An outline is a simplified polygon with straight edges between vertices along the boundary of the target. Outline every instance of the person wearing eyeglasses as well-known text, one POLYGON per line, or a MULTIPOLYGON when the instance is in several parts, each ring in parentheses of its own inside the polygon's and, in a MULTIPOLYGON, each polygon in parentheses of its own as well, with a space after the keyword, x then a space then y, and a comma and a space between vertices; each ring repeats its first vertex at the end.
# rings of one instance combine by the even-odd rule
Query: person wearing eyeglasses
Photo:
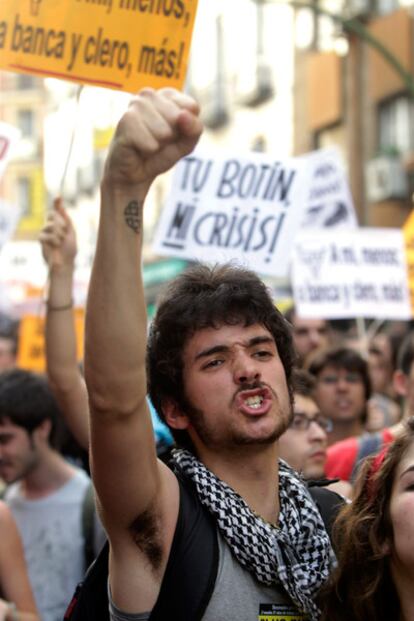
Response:
MULTIPOLYGON (((296 470, 302 474, 305 479, 318 481, 325 478, 325 466, 327 455, 328 436, 333 426, 330 419, 321 414, 320 410, 314 399, 315 381, 312 375, 302 369, 295 369, 293 373, 293 417, 288 429, 283 433, 279 440, 280 457, 296 470)), ((344 481, 338 481, 329 485, 329 488, 346 497, 350 497, 352 493, 352 486, 344 481)))

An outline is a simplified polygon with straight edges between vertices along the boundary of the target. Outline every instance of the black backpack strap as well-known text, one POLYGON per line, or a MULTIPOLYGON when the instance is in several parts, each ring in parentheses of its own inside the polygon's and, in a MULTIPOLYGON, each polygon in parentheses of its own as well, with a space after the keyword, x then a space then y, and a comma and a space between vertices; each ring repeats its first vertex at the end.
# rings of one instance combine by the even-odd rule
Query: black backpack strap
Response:
POLYGON ((166 571, 158 599, 150 617, 150 621, 164 621, 168 619, 183 621, 199 621, 202 617, 209 602, 215 585, 218 567, 219 555, 217 531, 214 519, 206 509, 202 506, 192 483, 186 479, 178 476, 180 488, 180 505, 179 516, 166 571))
POLYGON ((380 449, 383 443, 382 433, 377 432, 375 433, 366 433, 358 438, 358 451, 350 478, 350 482, 354 483, 356 477, 360 467, 363 460, 370 455, 377 453, 380 449))
POLYGON ((88 569, 82 582, 78 584, 64 616, 64 621, 109 621, 109 607, 107 587, 108 573, 109 545, 107 541, 98 556, 88 569))
MULTIPOLYGON (((166 569, 159 596, 150 617, 151 621, 164 621, 168 619, 183 621, 197 621, 201 620, 214 588, 217 574, 219 553, 216 527, 212 517, 199 501, 192 483, 178 477, 180 492, 180 504, 178 520, 166 569)), ((89 568, 84 579, 78 586, 65 614, 64 621, 109 621, 108 595, 107 591, 109 546, 108 541, 98 556, 89 568)))
POLYGON ((84 540, 84 549, 85 567, 88 568, 94 560, 96 555, 94 543, 95 525, 95 499, 93 482, 90 480, 83 499, 82 510, 82 532, 84 540))
POLYGON ((331 490, 325 487, 327 481, 323 481, 323 486, 317 483, 312 481, 308 483, 308 488, 311 495, 319 510, 327 532, 332 542, 332 526, 340 509, 345 505, 346 501, 342 496, 331 490))

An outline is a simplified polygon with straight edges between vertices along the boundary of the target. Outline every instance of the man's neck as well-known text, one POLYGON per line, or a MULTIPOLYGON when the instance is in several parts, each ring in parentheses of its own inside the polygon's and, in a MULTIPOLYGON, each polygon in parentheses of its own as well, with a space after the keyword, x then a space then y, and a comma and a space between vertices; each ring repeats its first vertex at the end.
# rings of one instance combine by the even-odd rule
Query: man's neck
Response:
POLYGON ((328 440, 328 445, 330 446, 335 443, 343 440, 350 437, 356 436, 360 436, 364 431, 364 427, 359 419, 348 422, 334 422, 332 431, 329 433, 328 440))
POLYGON ((38 499, 46 497, 59 489, 69 481, 75 475, 75 470, 58 452, 51 448, 45 449, 39 462, 36 466, 25 478, 21 480, 21 490, 26 499, 38 499))
POLYGON ((243 448, 239 451, 233 451, 229 453, 203 451, 199 458, 201 462, 219 478, 226 483, 239 494, 253 511, 267 521, 277 525, 279 513, 279 493, 278 453, 276 445, 269 445, 269 447, 260 446, 258 450, 243 448))

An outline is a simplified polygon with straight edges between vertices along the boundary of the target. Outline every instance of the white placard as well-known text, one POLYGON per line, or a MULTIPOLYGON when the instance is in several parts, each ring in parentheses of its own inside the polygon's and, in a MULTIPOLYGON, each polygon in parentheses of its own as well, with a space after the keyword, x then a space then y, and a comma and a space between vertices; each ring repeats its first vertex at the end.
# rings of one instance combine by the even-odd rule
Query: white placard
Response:
POLYGON ((319 150, 302 156, 308 167, 309 177, 306 209, 302 223, 302 228, 319 228, 336 229, 341 228, 348 229, 357 227, 358 223, 346 173, 340 152, 333 147, 319 150))
POLYGON ((19 129, 9 124, 0 121, 0 180, 3 175, 4 171, 12 153, 12 150, 17 143, 20 137, 21 133, 19 129))
POLYGON ((6 284, 27 284, 37 288, 42 287, 46 284, 47 276, 47 267, 43 259, 40 245, 38 241, 9 241, 4 247, 0 256, 0 272, 2 282, 6 284))
POLYGON ((234 260, 260 273, 277 276, 287 276, 291 244, 303 217, 305 190, 304 181, 307 177, 306 164, 303 158, 276 160, 262 154, 226 155, 221 152, 207 153, 198 150, 177 163, 171 191, 164 207, 154 241, 154 250, 157 254, 213 262, 224 262, 234 260))
POLYGON ((337 231, 334 236, 328 231, 302 231, 295 239, 292 256, 292 282, 295 302, 300 316, 305 317, 339 318, 360 317, 390 319, 409 319, 411 315, 406 258, 402 231, 398 229, 388 229, 360 228, 353 231, 337 231))
POLYGON ((20 217, 20 209, 15 205, 9 203, 0 198, 0 252, 4 245, 13 235, 19 221, 20 217))

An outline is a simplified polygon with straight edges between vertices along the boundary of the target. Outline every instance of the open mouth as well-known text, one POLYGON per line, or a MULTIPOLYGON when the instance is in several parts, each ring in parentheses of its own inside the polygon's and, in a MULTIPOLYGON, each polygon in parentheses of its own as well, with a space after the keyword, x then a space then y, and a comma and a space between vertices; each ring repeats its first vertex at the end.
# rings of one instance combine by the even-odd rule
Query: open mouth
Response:
POLYGON ((263 396, 259 395, 255 395, 257 396, 247 398, 244 403, 249 407, 253 409, 259 409, 264 400, 263 396))
POLYGON ((266 388, 252 390, 239 392, 236 397, 236 405, 241 411, 247 414, 262 414, 267 413, 272 403, 271 392, 266 388))

